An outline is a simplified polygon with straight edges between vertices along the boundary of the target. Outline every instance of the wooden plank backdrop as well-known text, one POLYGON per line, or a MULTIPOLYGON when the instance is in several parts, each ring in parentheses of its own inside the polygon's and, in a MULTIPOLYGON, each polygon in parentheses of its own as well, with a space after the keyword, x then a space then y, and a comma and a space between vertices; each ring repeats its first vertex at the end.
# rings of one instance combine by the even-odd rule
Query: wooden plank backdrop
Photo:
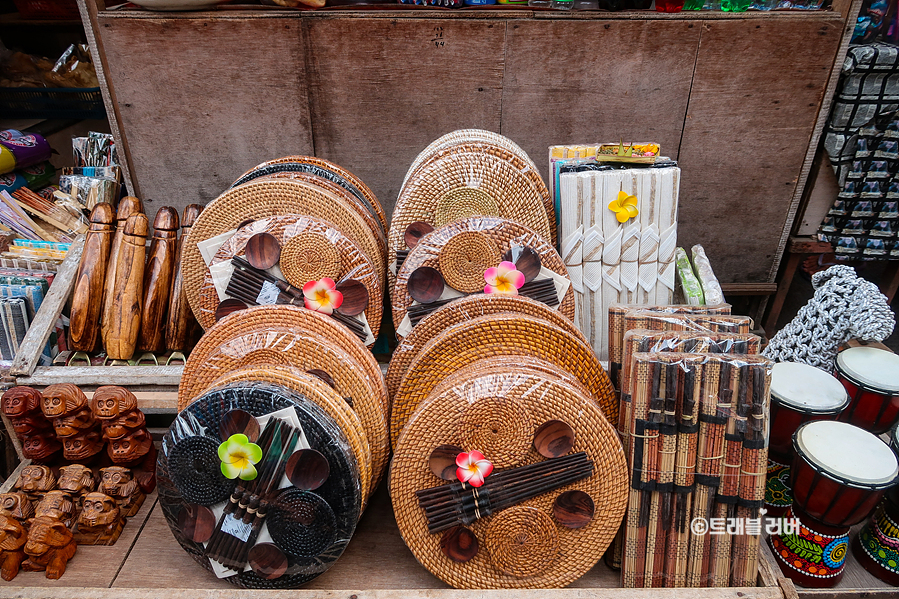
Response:
POLYGON ((792 203, 842 34, 843 19, 837 12, 751 13, 644 13, 558 15, 528 11, 429 11, 303 12, 230 10, 213 13, 164 14, 133 11, 99 11, 97 21, 107 63, 106 83, 117 107, 136 185, 152 206, 208 202, 253 164, 291 153, 312 153, 338 162, 366 180, 390 214, 403 177, 414 156, 438 135, 461 127, 481 127, 501 132, 525 147, 546 176, 546 147, 550 144, 638 138, 659 140, 664 153, 678 158, 683 169, 680 239, 685 244, 703 242, 723 283, 773 283, 784 230, 792 227, 792 203))

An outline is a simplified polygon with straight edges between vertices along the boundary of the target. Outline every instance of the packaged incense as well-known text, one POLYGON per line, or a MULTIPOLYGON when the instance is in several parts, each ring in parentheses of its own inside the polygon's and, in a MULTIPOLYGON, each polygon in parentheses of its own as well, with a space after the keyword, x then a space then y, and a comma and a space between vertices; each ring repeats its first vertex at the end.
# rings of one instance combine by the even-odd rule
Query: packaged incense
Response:
POLYGON ((691 587, 753 585, 757 573, 759 537, 766 471, 771 361, 761 356, 683 353, 637 353, 633 357, 633 404, 628 423, 628 433, 632 441, 628 453, 632 475, 626 528, 622 580, 625 587, 691 587))
POLYGON ((691 248, 694 271, 701 285, 705 304, 718 304, 724 302, 724 296, 719 281, 715 275, 708 258, 702 245, 697 244, 691 248))
POLYGON ((687 303, 691 305, 703 305, 706 303, 704 297, 702 287, 694 272, 688 256, 683 248, 678 247, 675 252, 675 260, 679 284, 687 303))

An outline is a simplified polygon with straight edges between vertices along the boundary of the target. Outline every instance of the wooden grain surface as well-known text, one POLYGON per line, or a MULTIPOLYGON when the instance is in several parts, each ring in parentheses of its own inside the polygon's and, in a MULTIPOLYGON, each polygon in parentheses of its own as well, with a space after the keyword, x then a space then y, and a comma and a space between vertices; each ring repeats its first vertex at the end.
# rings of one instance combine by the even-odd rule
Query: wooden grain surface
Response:
POLYGON ((842 32, 842 23, 836 16, 804 21, 721 21, 704 23, 679 158, 682 174, 678 244, 685 247, 702 242, 721 282, 768 282, 771 268, 776 259, 782 235, 793 196, 842 32))
POLYGON ((603 19, 586 21, 511 21, 506 24, 506 71, 503 96, 502 133, 515 141, 534 159, 544 179, 548 177, 547 146, 552 144, 612 142, 618 139, 660 142, 663 154, 676 159, 681 136, 700 35, 700 21, 612 21, 603 19))
POLYGON ((17 384, 41 387, 58 383, 69 382, 80 386, 119 385, 129 386, 150 385, 158 386, 167 385, 178 387, 183 370, 183 366, 148 366, 72 366, 66 367, 56 366, 36 368, 31 376, 25 376, 17 378, 17 384))
POLYGON ((406 170, 420 151, 440 135, 459 128, 484 128, 499 132, 501 124, 503 77, 504 22, 437 19, 428 20, 342 19, 307 19, 307 52, 310 83, 310 101, 316 154, 346 167, 372 188, 390 215, 406 170))
POLYGON ((100 27, 108 62, 107 78, 114 91, 133 161, 132 174, 138 181, 149 213, 153 201, 175 206, 180 210, 190 203, 208 203, 232 183, 241 173, 261 162, 285 154, 312 154, 312 141, 305 85, 305 60, 300 22, 293 19, 214 20, 207 18, 114 20, 100 16, 100 27))

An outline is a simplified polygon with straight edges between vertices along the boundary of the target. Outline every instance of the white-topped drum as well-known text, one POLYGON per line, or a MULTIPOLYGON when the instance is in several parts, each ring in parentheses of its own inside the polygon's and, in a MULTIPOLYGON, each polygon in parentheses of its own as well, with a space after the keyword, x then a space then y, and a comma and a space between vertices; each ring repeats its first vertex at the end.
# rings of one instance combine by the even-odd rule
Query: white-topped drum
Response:
POLYGON ((836 360, 835 375, 845 388, 850 398, 849 407, 838 418, 877 434, 888 431, 899 419, 899 356, 889 351, 868 347, 854 347, 839 353, 836 360))
POLYGON ((776 462, 788 464, 792 456, 792 435, 803 424, 810 421, 835 419, 849 403, 849 398, 842 384, 833 376, 817 368, 806 364, 794 362, 782 362, 774 365, 771 378, 771 426, 769 446, 769 457, 776 462))

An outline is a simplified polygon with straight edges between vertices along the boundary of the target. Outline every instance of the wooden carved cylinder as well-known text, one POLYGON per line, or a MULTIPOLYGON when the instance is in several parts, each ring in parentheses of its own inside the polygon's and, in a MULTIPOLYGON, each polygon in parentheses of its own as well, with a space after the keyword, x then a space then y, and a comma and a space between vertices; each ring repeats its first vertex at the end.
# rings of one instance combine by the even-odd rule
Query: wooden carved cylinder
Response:
POLYGON ((182 289, 183 281, 181 266, 181 254, 183 245, 194 222, 204 207, 198 204, 192 204, 185 207, 181 223, 182 227, 181 236, 177 244, 174 275, 172 281, 171 300, 168 321, 166 328, 166 346, 169 351, 185 351, 190 349, 194 331, 198 325, 182 289))
POLYGON ((111 204, 103 202, 96 205, 91 213, 91 225, 86 237, 84 248, 76 278, 72 299, 70 327, 70 340, 72 348, 76 351, 92 352, 96 347, 108 261, 113 235, 114 212, 111 204))
POLYGON ((116 220, 117 227, 112 242, 107 267, 102 301, 101 322, 101 336, 105 340, 110 323, 110 319, 112 315, 113 289, 115 282, 115 275, 124 235, 124 227, 128 218, 134 214, 143 213, 143 207, 140 199, 132 196, 126 196, 119 202, 116 220))
POLYGON ((117 263, 108 326, 103 332, 104 345, 109 358, 120 360, 132 359, 140 328, 143 279, 145 269, 146 241, 149 226, 145 214, 139 213, 129 217, 125 224, 121 248, 117 263))
POLYGON ((158 211, 154 221, 154 232, 150 247, 144 276, 141 321, 139 337, 137 348, 142 351, 163 352, 165 339, 163 327, 166 321, 177 248, 177 241, 179 222, 177 211, 173 208, 165 206, 158 211))

